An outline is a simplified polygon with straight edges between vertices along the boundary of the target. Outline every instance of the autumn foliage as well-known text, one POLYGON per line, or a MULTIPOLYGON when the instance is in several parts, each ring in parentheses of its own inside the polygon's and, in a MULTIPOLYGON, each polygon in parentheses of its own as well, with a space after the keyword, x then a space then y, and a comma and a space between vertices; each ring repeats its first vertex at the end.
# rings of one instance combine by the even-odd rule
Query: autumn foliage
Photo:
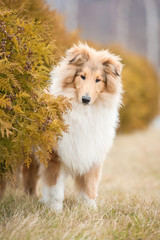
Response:
POLYGON ((159 108, 159 101, 160 89, 158 76, 153 66, 144 58, 130 52, 120 48, 113 48, 113 51, 120 55, 122 57, 124 66, 122 74, 122 79, 124 92, 123 97, 123 106, 120 110, 120 126, 119 130, 122 132, 131 132, 138 129, 143 129, 147 127, 153 120, 157 116, 159 108))
POLYGON ((0 11, 0 42, 1 46, 0 53, 0 175, 10 173, 18 164, 23 162, 29 166, 31 160, 30 155, 31 151, 34 151, 41 161, 45 161, 48 157, 53 148, 57 147, 57 139, 62 136, 62 132, 68 129, 63 119, 62 114, 66 112, 70 105, 67 99, 62 96, 55 98, 48 93, 47 89, 50 83, 49 74, 52 66, 55 61, 57 55, 57 51, 54 43, 51 39, 50 32, 45 30, 50 26, 32 18, 26 17, 23 13, 23 8, 13 9, 3 2, 0 11))
MULTIPOLYGON (((67 129, 67 127, 63 119, 63 114, 67 111, 70 106, 69 100, 61 96, 55 98, 49 94, 47 90, 50 84, 50 72, 52 65, 56 64, 67 48, 78 41, 79 37, 77 32, 72 33, 68 33, 65 28, 63 22, 63 18, 54 10, 50 10, 43 0, 0 0, 0 177, 7 173, 10 174, 17 165, 24 163, 28 165, 31 163, 30 154, 33 151, 43 162, 47 159, 53 147, 57 148, 57 141, 67 129)), ((111 51, 122 56, 124 67, 122 78, 124 87, 124 105, 120 112, 120 117, 121 121, 120 128, 121 131, 130 131, 143 128, 149 124, 156 115, 158 110, 158 103, 159 89, 158 80, 155 72, 151 65, 144 59, 119 48, 111 47, 111 51)))

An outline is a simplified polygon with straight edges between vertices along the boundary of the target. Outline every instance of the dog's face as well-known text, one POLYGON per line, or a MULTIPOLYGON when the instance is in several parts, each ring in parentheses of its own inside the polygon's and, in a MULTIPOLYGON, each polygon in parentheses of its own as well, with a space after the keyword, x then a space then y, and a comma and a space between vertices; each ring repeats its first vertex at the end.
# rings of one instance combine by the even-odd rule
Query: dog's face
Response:
POLYGON ((99 100, 103 98, 103 99, 110 94, 115 94, 120 91, 121 85, 121 81, 120 77, 122 66, 120 62, 119 63, 119 58, 112 54, 107 51, 97 51, 91 48, 86 45, 78 45, 80 46, 75 46, 68 51, 67 55, 68 67, 68 74, 64 80, 63 85, 64 88, 72 88, 76 93, 76 97, 79 103, 86 105, 90 105, 95 103, 99 100))
POLYGON ((87 67, 85 63, 83 68, 76 74, 74 82, 75 82, 75 86, 77 94, 78 101, 84 104, 93 104, 97 98, 100 93, 104 90, 105 86, 105 80, 102 71, 98 69, 94 69, 92 70, 88 65, 87 67))

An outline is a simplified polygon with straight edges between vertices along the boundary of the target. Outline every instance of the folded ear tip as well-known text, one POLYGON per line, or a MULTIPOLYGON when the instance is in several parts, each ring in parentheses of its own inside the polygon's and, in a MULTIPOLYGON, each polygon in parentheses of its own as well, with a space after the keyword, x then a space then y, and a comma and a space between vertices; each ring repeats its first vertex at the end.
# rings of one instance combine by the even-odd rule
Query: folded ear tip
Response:
POLYGON ((69 62, 70 64, 74 62, 75 58, 73 58, 69 60, 69 62))
POLYGON ((116 75, 119 76, 120 76, 120 74, 117 70, 116 72, 116 75))
POLYGON ((82 45, 81 47, 80 45, 78 46, 76 45, 74 46, 67 51, 67 57, 69 64, 80 65, 81 65, 86 61, 88 61, 89 57, 89 53, 87 48, 86 48, 82 45))
POLYGON ((117 69, 118 76, 120 76, 122 72, 123 66, 123 65, 119 60, 118 63, 116 70, 117 69))
POLYGON ((110 71, 116 76, 120 77, 122 70, 122 66, 124 66, 120 63, 122 62, 117 61, 105 60, 107 61, 103 62, 103 64, 106 68, 107 66, 108 71, 110 72, 110 71))

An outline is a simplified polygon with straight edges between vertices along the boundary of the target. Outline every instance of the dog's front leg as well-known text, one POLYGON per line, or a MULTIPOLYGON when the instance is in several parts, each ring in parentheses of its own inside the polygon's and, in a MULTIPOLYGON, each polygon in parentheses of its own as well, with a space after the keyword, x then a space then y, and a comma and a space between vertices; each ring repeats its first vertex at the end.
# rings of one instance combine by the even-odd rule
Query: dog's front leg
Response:
POLYGON ((61 212, 63 208, 64 190, 64 183, 66 175, 66 174, 62 165, 60 161, 57 156, 52 156, 52 157, 48 164, 47 168, 43 166, 43 168, 41 172, 42 190, 42 197, 40 201, 46 204, 52 209, 56 212, 61 212))
POLYGON ((101 165, 99 164, 94 166, 89 170, 89 171, 82 175, 80 175, 76 176, 75 181, 79 191, 80 198, 84 200, 88 205, 93 207, 96 208, 96 204, 95 201, 97 193, 98 184, 100 179, 101 171, 101 165))

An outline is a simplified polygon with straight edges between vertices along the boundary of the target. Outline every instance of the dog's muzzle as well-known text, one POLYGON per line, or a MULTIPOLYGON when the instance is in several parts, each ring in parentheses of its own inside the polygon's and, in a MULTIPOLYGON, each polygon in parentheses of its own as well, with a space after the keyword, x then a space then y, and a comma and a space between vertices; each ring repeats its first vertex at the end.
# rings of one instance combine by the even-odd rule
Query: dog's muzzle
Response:
POLYGON ((82 96, 82 103, 85 104, 89 104, 89 103, 91 99, 89 96, 82 96))

